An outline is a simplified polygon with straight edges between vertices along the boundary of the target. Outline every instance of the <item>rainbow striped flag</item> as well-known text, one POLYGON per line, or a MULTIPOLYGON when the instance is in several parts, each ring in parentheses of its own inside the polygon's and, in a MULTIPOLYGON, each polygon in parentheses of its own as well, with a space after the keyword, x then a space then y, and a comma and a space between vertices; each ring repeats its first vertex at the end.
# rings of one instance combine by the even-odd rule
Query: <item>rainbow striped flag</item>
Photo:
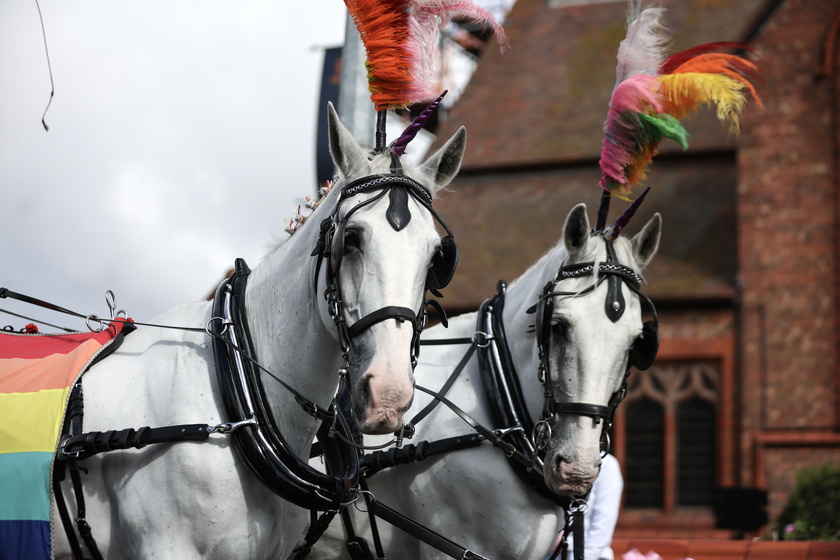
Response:
POLYGON ((47 560, 53 557, 51 535, 51 481, 53 458, 57 448, 71 386, 93 361, 120 333, 126 323, 119 322, 98 333, 50 334, 20 334, 0 331, 0 560, 47 560))

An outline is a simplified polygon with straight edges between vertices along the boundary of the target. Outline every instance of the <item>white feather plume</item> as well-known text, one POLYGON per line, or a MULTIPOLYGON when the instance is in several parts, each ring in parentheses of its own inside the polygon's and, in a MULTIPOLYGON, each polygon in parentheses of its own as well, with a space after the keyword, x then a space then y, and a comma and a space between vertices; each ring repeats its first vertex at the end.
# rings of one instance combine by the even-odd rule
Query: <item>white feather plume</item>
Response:
POLYGON ((659 6, 642 9, 643 0, 630 0, 628 4, 627 23, 627 32, 618 49, 615 87, 634 74, 645 73, 655 76, 659 74, 659 68, 666 55, 669 39, 661 22, 665 9, 659 6))

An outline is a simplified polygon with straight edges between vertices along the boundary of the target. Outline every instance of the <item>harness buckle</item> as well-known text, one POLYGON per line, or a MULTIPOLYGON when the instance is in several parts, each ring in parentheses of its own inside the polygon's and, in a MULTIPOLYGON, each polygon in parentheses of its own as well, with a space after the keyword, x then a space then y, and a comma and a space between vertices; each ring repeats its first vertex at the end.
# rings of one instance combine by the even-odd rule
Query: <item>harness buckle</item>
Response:
POLYGON ((235 422, 230 422, 219 424, 215 426, 208 426, 207 429, 208 433, 219 433, 226 435, 235 431, 242 427, 249 425, 257 425, 257 421, 254 417, 235 422))
POLYGON ((414 437, 416 429, 414 425, 410 423, 404 423, 401 429, 395 433, 397 438, 396 445, 397 448, 401 448, 403 443, 403 439, 411 439, 414 437))
POLYGON ((79 459, 83 450, 81 447, 75 451, 67 451, 67 445, 73 437, 70 435, 64 435, 61 440, 58 447, 58 453, 62 458, 67 459, 79 459))
POLYGON ((588 503, 586 499, 576 497, 572 497, 569 507, 569 513, 574 514, 578 513, 585 514, 588 510, 588 503))
POLYGON ((496 429, 492 432, 500 438, 500 439, 504 439, 507 435, 513 432, 524 432, 524 428, 521 426, 515 426, 504 429, 496 429))

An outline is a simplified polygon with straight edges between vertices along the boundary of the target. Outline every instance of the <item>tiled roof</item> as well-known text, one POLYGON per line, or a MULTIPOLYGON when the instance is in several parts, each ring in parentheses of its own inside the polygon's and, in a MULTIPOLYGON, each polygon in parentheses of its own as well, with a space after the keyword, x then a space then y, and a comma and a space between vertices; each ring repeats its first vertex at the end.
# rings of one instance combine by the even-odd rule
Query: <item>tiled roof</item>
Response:
MULTIPOLYGON (((591 164, 567 168, 541 169, 520 173, 464 174, 440 196, 435 206, 453 231, 460 250, 460 260, 454 280, 444 291, 446 306, 461 311, 474 308, 484 299, 493 294, 498 280, 512 281, 559 241, 567 214, 577 203, 586 202, 590 219, 594 221, 600 193, 597 186, 598 173, 591 164)), ((673 299, 723 298, 732 297, 736 244, 735 193, 736 172, 734 155, 729 153, 692 160, 683 157, 662 159, 650 174, 649 183, 653 190, 624 232, 628 236, 635 234, 656 211, 663 215, 663 234, 659 252, 644 275, 649 279, 644 290, 653 297, 673 299)), ((613 202, 609 224, 627 204, 613 202)))
MULTIPOLYGON (((584 4, 556 7, 544 0, 517 0, 505 24, 512 48, 502 55, 494 48, 488 48, 462 97, 449 114, 440 134, 447 138, 459 126, 466 125, 471 137, 465 160, 465 170, 490 166, 533 164, 599 158, 603 123, 615 79, 615 62, 618 45, 625 35, 625 1, 584 4)), ((751 26, 754 15, 766 0, 740 0, 736 2, 716 0, 665 0, 665 22, 673 36, 673 50, 677 51, 707 42, 740 40, 751 26)), ((716 148, 727 142, 727 133, 707 111, 689 125, 692 150, 716 148)), ((663 143, 663 153, 680 150, 674 143, 663 143)))
MULTIPOLYGON (((554 7, 544 0, 517 0, 505 24, 513 48, 502 56, 493 48, 487 49, 467 89, 438 132, 438 145, 462 125, 468 127, 468 144, 462 171, 436 206, 455 232, 461 251, 459 270, 445 294, 449 306, 468 310, 493 293, 497 279, 513 280, 560 239, 565 216, 577 202, 586 202, 593 221, 598 200, 598 167, 603 123, 615 78, 616 49, 625 33, 625 1, 554 7)), ((736 238, 735 193, 737 178, 733 139, 709 111, 703 111, 685 122, 691 135, 689 152, 683 153, 675 143, 665 142, 646 182, 654 188, 626 233, 633 234, 655 210, 663 213, 664 222, 663 242, 648 274, 651 280, 647 290, 652 296, 689 299, 730 297, 734 292, 736 238)), ((709 41, 739 41, 752 25, 752 19, 766 0, 666 0, 666 23, 674 36, 673 49, 680 50, 709 41)), ((626 205, 614 200, 611 219, 626 205)))

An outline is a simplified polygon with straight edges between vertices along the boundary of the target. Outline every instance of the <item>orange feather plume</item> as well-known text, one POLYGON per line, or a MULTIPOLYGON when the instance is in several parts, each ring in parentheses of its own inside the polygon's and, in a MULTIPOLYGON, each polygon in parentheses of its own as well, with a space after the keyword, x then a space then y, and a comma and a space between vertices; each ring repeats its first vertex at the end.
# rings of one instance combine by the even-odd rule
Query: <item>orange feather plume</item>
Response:
POLYGON ((474 5, 468 0, 345 0, 348 11, 358 29, 367 54, 366 64, 371 98, 377 111, 403 108, 433 96, 431 82, 436 57, 439 31, 456 13, 488 25, 493 29, 500 47, 504 48, 507 43, 505 32, 486 9, 474 5))

